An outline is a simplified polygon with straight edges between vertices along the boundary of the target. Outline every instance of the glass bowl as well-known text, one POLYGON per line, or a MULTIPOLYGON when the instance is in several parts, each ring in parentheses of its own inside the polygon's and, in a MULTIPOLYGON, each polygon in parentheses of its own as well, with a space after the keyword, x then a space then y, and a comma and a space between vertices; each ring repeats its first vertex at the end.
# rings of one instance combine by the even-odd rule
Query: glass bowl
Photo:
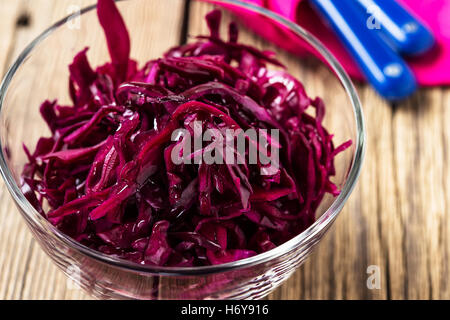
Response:
MULTIPOLYGON (((336 60, 317 40, 302 28, 269 11, 233 0, 213 1, 229 12, 244 8, 254 17, 276 25, 277 33, 295 37, 316 53, 319 59, 291 56, 280 48, 263 40, 254 34, 245 26, 240 25, 241 41, 247 44, 276 51, 280 60, 288 66, 289 71, 301 80, 310 96, 319 96, 324 99, 327 109, 325 127, 335 135, 334 141, 336 145, 349 139, 353 139, 353 145, 336 158, 336 175, 333 180, 342 191, 338 197, 326 196, 318 210, 316 222, 303 232, 289 241, 265 253, 235 262, 212 266, 184 268, 146 266, 108 256, 83 246, 59 231, 40 215, 26 199, 18 186, 22 169, 27 160, 21 144, 33 149, 39 137, 50 134, 39 114, 39 104, 45 100, 57 98, 61 104, 69 103, 68 80, 68 66, 77 52, 88 46, 91 65, 99 65, 109 59, 103 33, 98 22, 94 6, 86 8, 60 21, 41 34, 23 51, 7 73, 0 87, 0 138, 1 144, 0 163, 1 173, 11 194, 28 226, 42 248, 57 265, 91 295, 100 298, 175 299, 223 299, 262 298, 288 278, 305 260, 330 227, 344 205, 356 183, 361 167, 364 152, 365 138, 363 116, 359 100, 350 79, 336 60)), ((197 12, 207 13, 214 5, 200 1, 168 0, 129 0, 117 2, 132 37, 132 57, 142 62, 159 57, 168 48, 186 40, 185 31, 191 34, 206 33, 205 23, 199 19, 185 19, 197 12)), ((229 19, 231 15, 227 12, 224 18, 229 19)))

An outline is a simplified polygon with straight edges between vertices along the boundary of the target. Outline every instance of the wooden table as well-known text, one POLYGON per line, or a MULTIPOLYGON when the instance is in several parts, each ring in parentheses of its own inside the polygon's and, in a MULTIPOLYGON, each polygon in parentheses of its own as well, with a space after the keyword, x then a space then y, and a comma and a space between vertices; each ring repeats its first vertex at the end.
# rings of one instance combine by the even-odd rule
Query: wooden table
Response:
MULTIPOLYGON (((273 299, 450 299, 450 191, 449 145, 450 140, 450 90, 443 88, 422 89, 413 97, 403 103, 389 104, 382 100, 368 86, 357 86, 364 108, 368 134, 368 145, 364 168, 358 185, 333 227, 309 259, 291 278, 268 298, 273 299), (381 289, 369 289, 367 285, 368 267, 374 265, 379 267, 381 278, 381 289)), ((0 182, 0 299, 90 299, 85 293, 67 286, 66 278, 37 245, 21 218, 5 186, 0 182)), ((69 6, 74 4, 82 6, 95 2, 94 0, 0 0, 0 69, 2 74, 27 44, 45 28, 67 14, 69 6)), ((203 5, 193 4, 187 14, 179 13, 187 18, 187 31, 195 35, 206 9, 203 5)), ((181 7, 173 10, 185 10, 181 7)))

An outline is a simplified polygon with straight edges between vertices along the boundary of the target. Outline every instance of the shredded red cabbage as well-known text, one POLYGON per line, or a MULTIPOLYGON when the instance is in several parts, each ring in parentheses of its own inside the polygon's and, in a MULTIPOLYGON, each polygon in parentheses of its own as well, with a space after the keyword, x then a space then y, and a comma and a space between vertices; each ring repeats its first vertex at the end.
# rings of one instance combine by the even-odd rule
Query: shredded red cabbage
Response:
POLYGON ((211 35, 198 37, 196 42, 170 49, 162 58, 147 62, 141 69, 130 57, 130 40, 125 24, 113 0, 98 0, 98 16, 105 33, 112 62, 94 69, 89 65, 86 49, 77 54, 70 66, 69 88, 73 106, 63 106, 54 101, 45 101, 39 109, 53 136, 40 138, 33 154, 24 147, 29 160, 22 173, 22 189, 26 197, 38 211, 60 230, 86 246, 107 254, 139 263, 162 266, 194 266, 220 264, 246 258, 271 249, 299 234, 315 221, 315 212, 325 193, 339 194, 338 188, 329 180, 335 173, 333 161, 337 154, 351 145, 350 141, 334 149, 331 136, 322 125, 325 109, 321 98, 309 98, 300 82, 284 71, 268 71, 267 64, 281 65, 272 54, 238 43, 238 30, 234 22, 229 25, 229 41, 221 40, 219 33, 221 11, 212 11, 206 17, 211 35), (182 141, 171 141, 171 133, 180 127, 192 132, 194 123, 200 121, 202 129, 215 128, 222 132, 226 129, 277 129, 281 132, 279 144, 269 138, 267 143, 280 150, 280 162, 277 171, 262 176, 264 165, 247 163, 229 164, 174 164, 169 155, 182 141), (315 116, 308 115, 305 110, 315 108, 315 116))

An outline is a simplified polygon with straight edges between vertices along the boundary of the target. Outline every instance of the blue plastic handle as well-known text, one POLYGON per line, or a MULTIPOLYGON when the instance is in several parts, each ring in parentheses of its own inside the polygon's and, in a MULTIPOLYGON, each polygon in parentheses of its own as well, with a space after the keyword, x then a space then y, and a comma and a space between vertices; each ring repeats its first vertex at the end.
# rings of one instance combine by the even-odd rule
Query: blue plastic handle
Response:
POLYGON ((431 31, 410 14, 407 10, 394 0, 356 0, 361 5, 363 10, 372 17, 372 27, 379 29, 391 45, 402 54, 413 55, 418 55, 424 53, 432 47, 435 41, 431 31))
POLYGON ((369 30, 367 26, 367 16, 363 14, 357 4, 354 0, 311 0, 311 2, 318 12, 322 14, 326 20, 344 44, 368 80, 380 95, 390 100, 396 100, 405 98, 414 92, 418 88, 414 75, 407 65, 397 53, 392 50, 379 36, 377 31, 369 30))

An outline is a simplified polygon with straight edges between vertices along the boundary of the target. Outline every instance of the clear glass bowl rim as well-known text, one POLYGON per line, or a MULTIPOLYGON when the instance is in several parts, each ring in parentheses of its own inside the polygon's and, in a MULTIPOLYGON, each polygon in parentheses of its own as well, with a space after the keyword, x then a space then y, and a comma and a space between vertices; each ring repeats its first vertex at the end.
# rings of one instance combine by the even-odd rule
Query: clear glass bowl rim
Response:
MULTIPOLYGON (((339 196, 335 199, 328 209, 308 228, 294 238, 271 250, 252 257, 224 264, 210 266, 188 267, 163 267, 142 265, 129 261, 109 256, 89 248, 77 242, 57 229, 41 216, 22 193, 6 163, 4 150, 0 140, 0 171, 10 193, 24 214, 22 214, 30 225, 39 225, 47 230, 51 230, 56 237, 66 245, 87 256, 101 262, 134 272, 165 276, 185 276, 215 274, 242 268, 251 267, 275 259, 292 250, 303 245, 329 227, 343 207, 356 184, 360 173, 365 152, 365 144, 366 140, 364 118, 360 101, 355 88, 347 73, 336 59, 317 38, 298 25, 267 9, 237 0, 199 0, 207 2, 231 5, 247 9, 271 19, 295 33, 320 53, 338 78, 345 90, 352 104, 356 126, 356 131, 355 151, 351 167, 344 185, 339 196)), ((7 72, 0 86, 0 115, 1 115, 4 99, 10 84, 16 72, 37 45, 43 41, 57 29, 76 17, 72 15, 64 18, 55 23, 33 40, 21 53, 7 72)), ((82 9, 80 13, 84 14, 97 8, 95 4, 82 9)), ((132 0, 114 0, 119 2, 132 0)))

